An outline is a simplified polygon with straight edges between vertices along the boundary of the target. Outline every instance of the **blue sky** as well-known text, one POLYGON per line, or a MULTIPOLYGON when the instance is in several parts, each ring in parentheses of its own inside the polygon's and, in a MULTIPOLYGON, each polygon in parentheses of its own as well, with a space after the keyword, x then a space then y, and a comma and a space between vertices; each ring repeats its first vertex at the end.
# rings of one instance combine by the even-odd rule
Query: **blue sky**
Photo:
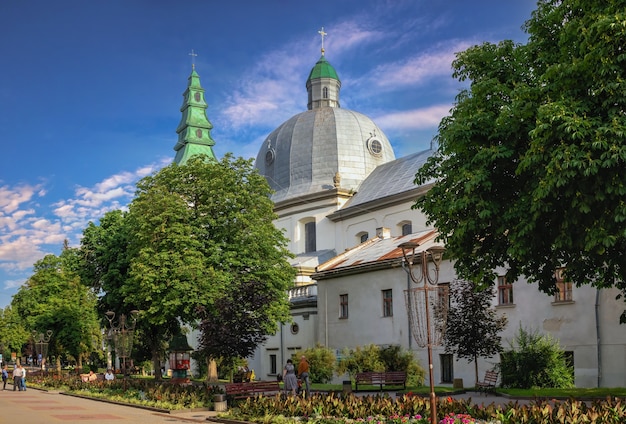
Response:
POLYGON ((535 0, 318 0, 311 2, 296 0, 167 1, 163 0, 12 0, 0 2, 0 142, 3 160, 0 166, 0 308, 8 305, 21 284, 30 276, 33 263, 48 253, 59 254, 64 238, 77 247, 82 230, 109 210, 125 207, 133 197, 135 182, 173 160, 182 98, 191 69, 193 48, 196 69, 204 86, 217 157, 227 152, 254 158, 265 137, 282 122, 306 109, 306 77, 320 56, 321 40, 318 31, 324 26, 326 58, 335 67, 342 82, 341 106, 366 114, 380 126, 391 141, 397 157, 428 148, 441 118, 447 114, 462 85, 450 76, 454 53, 486 41, 497 42, 506 38, 525 43, 527 37, 521 28, 536 6, 535 0))

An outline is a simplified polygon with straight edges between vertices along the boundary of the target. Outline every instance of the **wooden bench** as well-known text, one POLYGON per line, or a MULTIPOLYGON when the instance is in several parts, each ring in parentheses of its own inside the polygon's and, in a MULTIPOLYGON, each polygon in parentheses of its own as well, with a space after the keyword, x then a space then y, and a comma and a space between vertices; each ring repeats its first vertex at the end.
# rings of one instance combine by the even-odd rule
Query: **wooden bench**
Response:
POLYGON ((496 385, 498 379, 499 373, 490 369, 489 371, 486 371, 483 381, 479 381, 476 386, 479 392, 483 392, 486 393, 491 391, 495 391, 496 385))
POLYGON ((359 384, 364 385, 379 385, 382 392, 384 386, 397 386, 401 385, 406 390, 406 383, 407 375, 405 371, 388 371, 386 372, 361 372, 356 374, 355 381, 355 390, 359 391, 359 384))
POLYGON ((272 395, 280 393, 280 386, 278 381, 254 381, 250 382, 230 383, 225 385, 226 395, 231 396, 235 399, 247 398, 259 395, 272 395))

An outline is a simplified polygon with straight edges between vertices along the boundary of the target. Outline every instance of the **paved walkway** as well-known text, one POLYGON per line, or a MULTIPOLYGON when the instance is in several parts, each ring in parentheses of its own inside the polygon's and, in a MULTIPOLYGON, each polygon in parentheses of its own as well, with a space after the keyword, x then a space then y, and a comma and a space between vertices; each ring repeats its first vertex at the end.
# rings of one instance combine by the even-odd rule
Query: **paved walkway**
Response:
POLYGON ((70 424, 86 423, 103 424, 118 424, 129 423, 138 424, 187 423, 194 422, 211 423, 208 419, 216 413, 212 411, 206 411, 186 412, 170 414, 156 412, 144 409, 113 404, 70 396, 55 392, 48 392, 30 388, 25 391, 13 391, 13 386, 7 383, 7 390, 3 391, 0 388, 0 423, 39 424, 59 423, 70 424))

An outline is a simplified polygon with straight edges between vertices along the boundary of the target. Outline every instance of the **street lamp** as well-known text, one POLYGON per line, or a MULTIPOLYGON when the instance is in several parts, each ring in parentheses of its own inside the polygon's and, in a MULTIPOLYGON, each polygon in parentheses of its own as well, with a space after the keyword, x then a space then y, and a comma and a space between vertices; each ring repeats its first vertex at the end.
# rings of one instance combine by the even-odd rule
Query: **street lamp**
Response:
POLYGON ((439 287, 438 284, 440 267, 443 257, 444 248, 440 246, 434 246, 426 250, 415 252, 420 244, 413 242, 406 242, 399 245, 402 250, 404 260, 403 268, 417 287, 405 291, 405 298, 411 324, 411 330, 418 345, 422 347, 427 346, 429 368, 430 390, 430 400, 431 424, 437 424, 436 399, 434 388, 432 348, 440 343, 447 311, 447 287, 439 287), (430 261, 434 265, 434 269, 428 266, 430 261))
POLYGON ((136 321, 136 315, 140 312, 136 310, 132 310, 130 313, 130 321, 125 314, 121 314, 115 322, 115 312, 109 311, 105 313, 106 317, 109 322, 110 328, 108 333, 108 337, 113 343, 117 358, 122 359, 122 369, 125 378, 127 373, 126 362, 126 358, 130 357, 132 349, 134 332, 136 321))
POLYGON ((52 334, 52 330, 47 330, 45 334, 43 333, 39 333, 35 330, 33 330, 32 335, 40 367, 43 372, 44 368, 44 364, 47 357, 48 351, 49 342, 52 334))

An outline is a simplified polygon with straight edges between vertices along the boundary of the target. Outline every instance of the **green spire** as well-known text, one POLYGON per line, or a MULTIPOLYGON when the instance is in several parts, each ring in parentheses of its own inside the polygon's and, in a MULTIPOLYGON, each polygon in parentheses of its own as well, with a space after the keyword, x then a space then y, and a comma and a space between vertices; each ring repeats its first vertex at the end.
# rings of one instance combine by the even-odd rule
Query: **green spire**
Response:
POLYGON ((180 109, 183 115, 176 131, 178 135, 178 141, 174 148, 176 155, 174 162, 180 165, 184 165, 192 155, 204 154, 208 156, 210 160, 216 160, 212 147, 215 143, 211 136, 210 132, 213 127, 206 115, 207 104, 204 99, 204 90, 201 85, 199 77, 193 65, 191 74, 188 79, 188 86, 186 90, 183 94, 184 99, 183 104, 180 109))

